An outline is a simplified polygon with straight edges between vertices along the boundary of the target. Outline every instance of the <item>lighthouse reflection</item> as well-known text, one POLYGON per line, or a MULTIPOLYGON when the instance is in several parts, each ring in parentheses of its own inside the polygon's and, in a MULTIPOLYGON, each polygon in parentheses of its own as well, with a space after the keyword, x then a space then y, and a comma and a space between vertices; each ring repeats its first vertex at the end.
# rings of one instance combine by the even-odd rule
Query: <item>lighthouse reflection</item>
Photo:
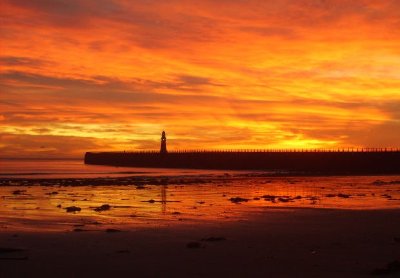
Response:
POLYGON ((165 214, 167 210, 167 205, 166 207, 167 201, 167 187, 166 185, 162 185, 161 188, 161 211, 164 215, 165 214))

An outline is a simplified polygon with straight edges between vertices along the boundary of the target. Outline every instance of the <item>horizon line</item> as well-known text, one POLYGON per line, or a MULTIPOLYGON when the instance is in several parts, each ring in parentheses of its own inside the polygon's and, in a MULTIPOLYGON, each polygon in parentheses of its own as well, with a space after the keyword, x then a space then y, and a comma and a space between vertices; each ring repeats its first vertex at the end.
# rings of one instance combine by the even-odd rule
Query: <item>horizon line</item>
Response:
MULTIPOLYGON (((191 153, 189 152, 198 153, 207 153, 205 152, 215 153, 222 152, 220 153, 233 152, 247 153, 260 152, 400 152, 400 147, 367 148, 347 147, 349 148, 301 148, 303 149, 295 148, 288 148, 254 149, 183 149, 171 150, 166 153, 191 153)), ((86 153, 160 153, 160 150, 152 149, 154 150, 134 150, 112 151, 95 151, 93 152, 89 151, 86 153)))

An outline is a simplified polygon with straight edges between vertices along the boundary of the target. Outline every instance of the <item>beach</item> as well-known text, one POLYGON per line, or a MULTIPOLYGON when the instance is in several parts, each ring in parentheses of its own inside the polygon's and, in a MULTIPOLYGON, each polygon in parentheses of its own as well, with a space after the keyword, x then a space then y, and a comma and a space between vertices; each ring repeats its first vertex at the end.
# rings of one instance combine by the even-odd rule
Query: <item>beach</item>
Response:
POLYGON ((372 275, 399 276, 400 242, 400 176, 285 176, 260 172, 229 172, 147 169, 99 168, 66 162, 60 163, 42 162, 29 169, 2 169, 0 181, 0 277, 122 277, 126 276, 145 277, 368 277, 372 275), (68 173, 62 172, 62 168, 69 168, 68 173))
MULTIPOLYGON (((389 263, 400 258, 400 209, 359 211, 348 210, 279 208, 266 210, 255 214, 245 221, 235 221, 228 223, 205 223, 198 225, 189 225, 158 227, 108 232, 100 228, 95 231, 78 232, 68 231, 55 233, 49 232, 27 232, 1 231, 0 242, 5 246, 24 249, 7 255, 21 260, 0 260, 0 276, 5 277, 85 277, 122 277, 126 276, 145 277, 320 277, 368 277, 376 269, 383 268, 389 263)), ((396 277, 394 272, 391 277, 396 277)))

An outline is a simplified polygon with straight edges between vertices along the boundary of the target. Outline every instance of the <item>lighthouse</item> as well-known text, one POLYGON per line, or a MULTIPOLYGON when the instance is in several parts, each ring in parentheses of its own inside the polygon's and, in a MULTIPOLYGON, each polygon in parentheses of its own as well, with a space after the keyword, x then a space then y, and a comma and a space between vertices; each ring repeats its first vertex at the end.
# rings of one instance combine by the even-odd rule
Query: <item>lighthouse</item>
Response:
POLYGON ((167 153, 166 142, 166 136, 165 131, 162 132, 161 141, 161 145, 160 152, 161 154, 165 154, 167 153))

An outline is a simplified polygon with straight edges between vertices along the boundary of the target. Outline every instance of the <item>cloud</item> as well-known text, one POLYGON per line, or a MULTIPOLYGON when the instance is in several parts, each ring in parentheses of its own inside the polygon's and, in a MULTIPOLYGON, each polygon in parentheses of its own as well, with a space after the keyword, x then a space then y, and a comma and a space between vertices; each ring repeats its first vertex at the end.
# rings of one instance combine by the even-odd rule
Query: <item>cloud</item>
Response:
POLYGON ((110 149, 112 145, 107 145, 104 141, 100 142, 97 138, 87 138, 68 136, 59 136, 37 135, 36 136, 23 134, 14 135, 14 134, 0 133, 0 139, 2 143, 0 149, 3 158, 13 158, 17 157, 34 158, 57 158, 61 157, 82 158, 84 154, 83 149, 91 150, 110 149))
POLYGON ((272 37, 278 37, 289 38, 294 38, 298 37, 298 35, 294 30, 290 28, 268 27, 248 26, 244 26, 239 29, 245 32, 249 32, 261 35, 261 36, 272 37))
POLYGON ((0 64, 2 64, 4 66, 9 66, 13 67, 22 66, 31 66, 38 67, 42 66, 46 63, 49 63, 47 62, 42 60, 26 57, 3 56, 0 56, 0 64))
POLYGON ((398 131, 400 97, 399 92, 400 2, 395 0, 379 1, 366 0, 272 1, 245 0, 197 1, 126 1, 118 0, 82 1, 72 0, 4 1, 0 10, 2 50, 0 58, 0 118, 7 143, 8 154, 25 152, 49 155, 77 153, 89 148, 141 148, 151 148, 158 140, 160 130, 166 129, 172 144, 170 148, 212 148, 233 146, 242 147, 300 147, 386 145, 400 142, 398 131), (63 151, 58 141, 71 138, 70 147, 63 151))

